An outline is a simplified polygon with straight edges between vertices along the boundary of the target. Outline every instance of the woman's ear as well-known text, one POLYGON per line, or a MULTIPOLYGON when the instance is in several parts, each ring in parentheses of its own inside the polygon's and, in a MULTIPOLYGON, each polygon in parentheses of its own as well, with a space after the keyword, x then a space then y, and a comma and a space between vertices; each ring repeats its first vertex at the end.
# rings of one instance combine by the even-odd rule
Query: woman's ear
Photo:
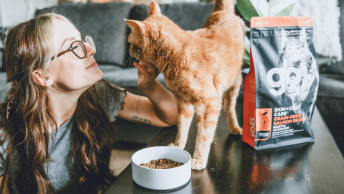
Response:
POLYGON ((32 74, 33 77, 35 82, 42 86, 51 86, 53 84, 53 80, 51 78, 50 80, 48 76, 43 77, 43 72, 41 69, 37 69, 33 71, 32 74))

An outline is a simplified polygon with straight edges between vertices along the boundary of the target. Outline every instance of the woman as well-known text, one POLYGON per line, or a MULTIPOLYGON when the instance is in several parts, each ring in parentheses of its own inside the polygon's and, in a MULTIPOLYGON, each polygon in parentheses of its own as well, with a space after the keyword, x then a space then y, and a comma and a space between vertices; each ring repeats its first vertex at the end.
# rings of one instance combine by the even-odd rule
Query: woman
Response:
POLYGON ((96 50, 91 37, 82 38, 79 32, 69 20, 59 14, 45 14, 20 24, 11 29, 7 36, 5 48, 5 59, 7 75, 7 79, 11 84, 9 99, 0 106, 0 159, 1 192, 24 193, 93 193, 99 186, 109 184, 113 179, 108 167, 110 148, 110 122, 115 120, 118 116, 124 119, 136 121, 142 121, 157 126, 169 126, 177 123, 177 106, 173 95, 155 80, 158 73, 152 66, 143 62, 133 64, 138 70, 138 86, 146 97, 137 96, 102 80, 103 72, 99 69, 94 57, 96 50))

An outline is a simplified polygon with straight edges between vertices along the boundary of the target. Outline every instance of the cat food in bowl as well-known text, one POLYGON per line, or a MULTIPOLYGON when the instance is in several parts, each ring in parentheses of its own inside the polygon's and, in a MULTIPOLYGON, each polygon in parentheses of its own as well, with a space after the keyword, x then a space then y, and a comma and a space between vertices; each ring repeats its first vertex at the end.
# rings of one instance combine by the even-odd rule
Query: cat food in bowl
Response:
POLYGON ((168 190, 177 188, 182 187, 188 183, 190 179, 191 175, 191 156, 187 151, 172 147, 164 146, 159 146, 155 147, 151 147, 140 150, 134 153, 132 157, 132 174, 134 182, 138 185, 145 188, 155 190, 168 190))

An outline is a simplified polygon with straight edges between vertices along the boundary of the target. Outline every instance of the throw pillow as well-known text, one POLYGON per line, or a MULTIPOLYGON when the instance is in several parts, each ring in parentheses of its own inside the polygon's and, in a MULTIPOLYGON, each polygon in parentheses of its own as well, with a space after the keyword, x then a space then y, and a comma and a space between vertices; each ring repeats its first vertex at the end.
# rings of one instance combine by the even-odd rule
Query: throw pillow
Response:
POLYGON ((340 40, 340 21, 339 23, 340 15, 340 9, 338 6, 338 0, 321 0, 309 1, 297 0, 294 6, 293 13, 292 11, 291 15, 313 16, 314 32, 313 36, 315 49, 318 55, 319 60, 318 61, 319 65, 327 64, 328 65, 334 62, 342 61, 342 48, 340 40))

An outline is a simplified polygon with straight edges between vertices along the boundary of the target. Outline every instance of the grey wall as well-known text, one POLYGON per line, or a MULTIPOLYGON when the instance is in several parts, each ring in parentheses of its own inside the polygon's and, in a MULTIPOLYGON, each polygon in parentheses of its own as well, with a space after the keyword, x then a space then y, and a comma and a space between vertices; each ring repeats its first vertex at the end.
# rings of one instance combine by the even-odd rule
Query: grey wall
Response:
POLYGON ((57 0, 0 0, 0 26, 6 26, 4 27, 12 26, 29 19, 34 16, 35 9, 39 8, 39 9, 55 5, 57 4, 57 0))

